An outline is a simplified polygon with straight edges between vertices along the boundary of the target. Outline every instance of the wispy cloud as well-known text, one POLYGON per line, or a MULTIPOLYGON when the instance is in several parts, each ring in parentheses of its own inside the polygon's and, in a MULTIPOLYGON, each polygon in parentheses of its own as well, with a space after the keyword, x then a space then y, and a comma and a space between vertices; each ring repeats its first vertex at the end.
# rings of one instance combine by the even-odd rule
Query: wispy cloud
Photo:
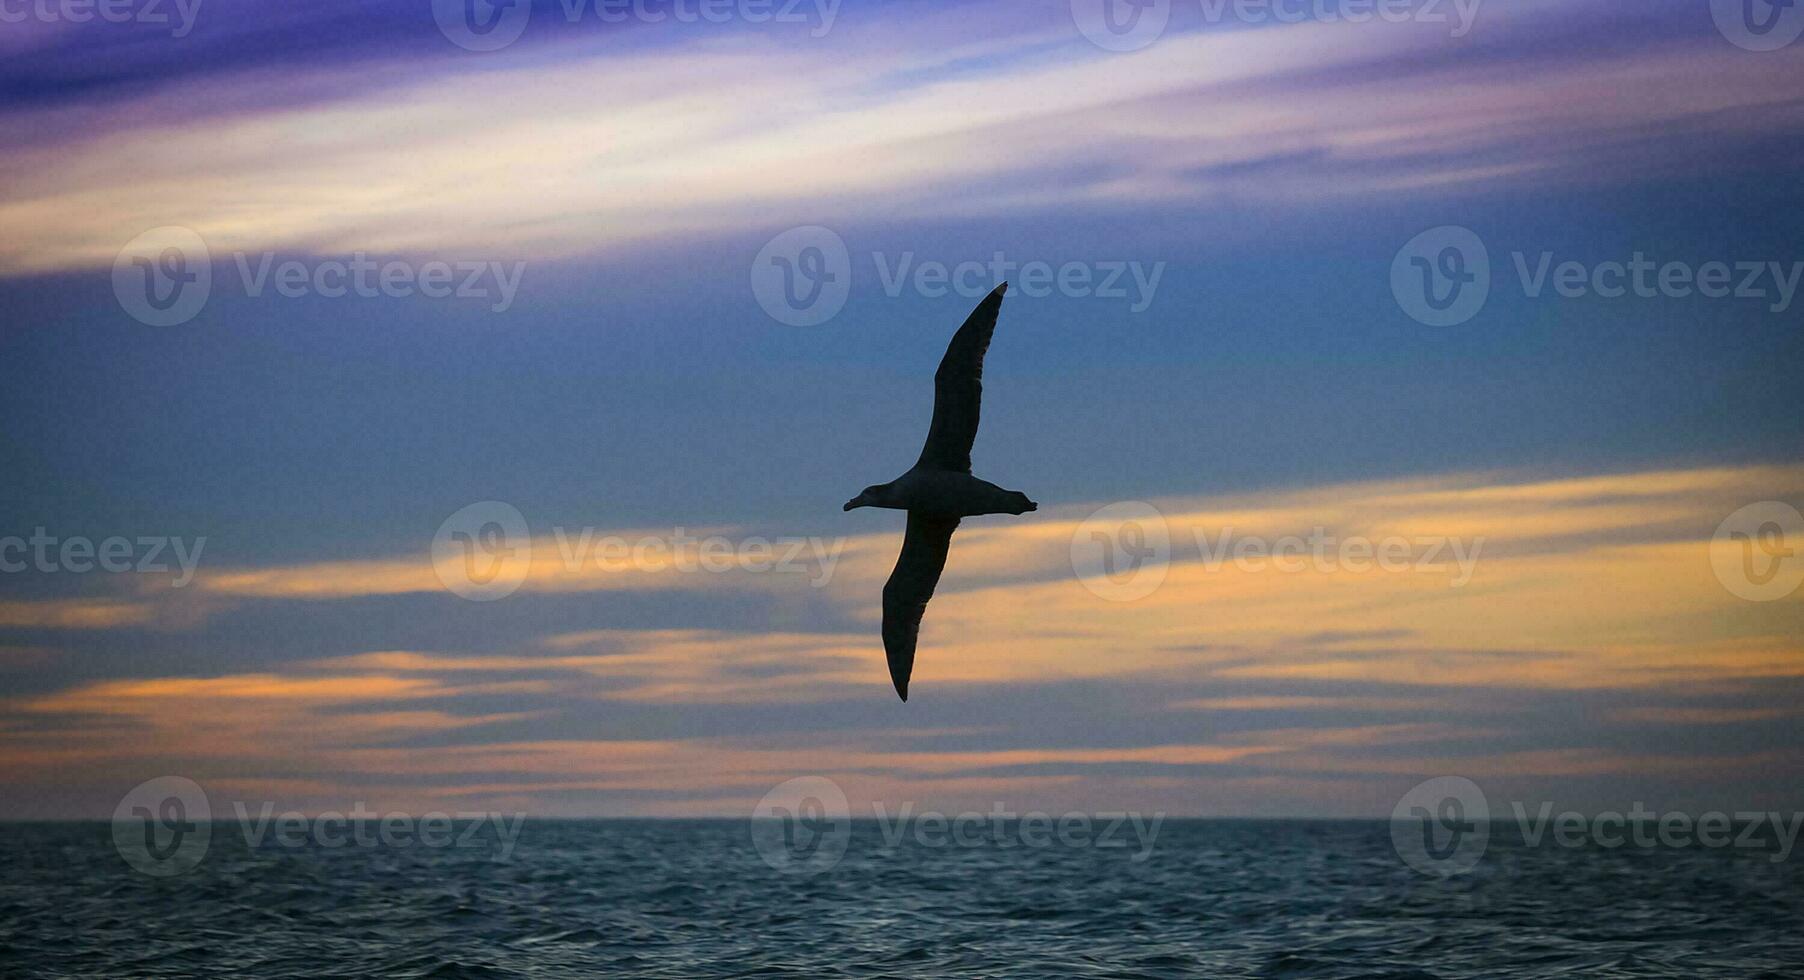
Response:
MULTIPOLYGON (((0 755, 13 779, 29 783, 75 761, 104 772, 161 759, 238 780, 250 773, 356 794, 406 773, 436 799, 460 792, 566 808, 601 795, 622 812, 720 811, 745 790, 800 768, 837 773, 874 795, 931 792, 937 781, 1032 777, 1043 792, 1075 792, 1122 779, 1155 796, 1173 767, 1213 781, 1276 780, 1286 788, 1273 799, 1306 800, 1321 772, 1403 774, 1447 770, 1511 777, 1690 771, 1721 774, 1797 760, 1757 761, 1665 734, 1641 752, 1602 747, 1583 727, 1782 725, 1790 715, 1752 692, 1804 678, 1795 601, 1752 603, 1733 595, 1713 574, 1708 541, 1720 519, 1750 499, 1796 499, 1804 490, 1804 470, 1792 466, 1676 470, 1545 480, 1473 475, 1322 487, 1268 494, 1159 500, 1176 555, 1161 586, 1138 600, 1114 603, 1087 590, 1072 567, 1071 544, 1089 507, 1043 511, 1036 520, 965 528, 923 631, 921 676, 944 704, 1077 685, 1151 701, 1140 732, 1089 744, 1012 720, 897 738, 880 711, 861 709, 830 738, 793 730, 771 748, 783 712, 810 712, 825 704, 890 706, 876 631, 877 598, 897 543, 889 532, 859 538, 820 599, 871 625, 848 631, 606 628, 525 636, 494 652, 398 648, 317 658, 258 672, 95 681, 13 701, 0 755), (1467 584, 1454 586, 1452 569, 1249 568, 1214 562, 1184 542, 1210 541, 1229 529, 1270 539, 1322 526, 1342 535, 1482 535, 1486 543, 1467 584), (769 711, 758 736, 650 737, 641 711, 769 711), (1551 723, 1525 696, 1608 699, 1596 721, 1551 723), (625 712, 607 739, 581 731, 625 712)), ((323 580, 319 568, 202 572, 192 587, 254 602, 317 606, 428 588, 430 557, 373 561, 382 575, 331 574, 335 589, 268 585, 323 580)), ((544 595, 636 588, 608 576, 569 581, 548 565, 544 595)), ((734 576, 690 576, 698 595, 745 586, 734 576)), ((632 573, 658 582, 680 573, 658 568, 632 573)))
MULTIPOLYGON (((748 32, 699 33, 659 45, 625 45, 609 35, 561 37, 505 61, 435 58, 398 73, 361 63, 370 89, 343 85, 344 65, 284 66, 280 82, 318 95, 211 111, 217 90, 266 91, 276 78, 255 65, 154 86, 95 119, 83 106, 29 108, 27 130, 47 134, 0 151, 0 163, 14 176, 0 200, 0 274, 106 266, 124 243, 150 226, 181 225, 198 231, 216 253, 280 248, 305 252, 560 257, 665 241, 815 220, 1148 205, 1241 197, 1280 202, 1535 180, 1595 180, 1601 158, 1635 163, 1641 171, 1702 138, 1724 148, 1804 126, 1804 111, 1788 85, 1804 55, 1797 48, 1754 59, 1714 38, 1666 36, 1541 56, 1532 69, 1451 43, 1441 25, 1315 23, 1175 32, 1140 52, 1112 55, 1082 41, 1068 23, 1023 25, 979 47, 947 41, 968 36, 972 10, 927 14, 864 10, 863 17, 910 21, 907 31, 843 33, 811 43, 748 32)), ((1537 3, 1488 12, 1484 26, 1498 47, 1584 25, 1585 4, 1537 3)))

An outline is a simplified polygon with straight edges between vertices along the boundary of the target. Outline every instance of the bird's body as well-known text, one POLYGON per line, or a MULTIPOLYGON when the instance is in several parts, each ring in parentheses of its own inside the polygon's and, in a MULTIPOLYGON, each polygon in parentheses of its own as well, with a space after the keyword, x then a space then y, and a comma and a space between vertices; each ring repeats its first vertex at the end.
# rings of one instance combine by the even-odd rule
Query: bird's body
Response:
POLYGON ((952 535, 962 518, 990 514, 1020 514, 1038 509, 1036 503, 1020 492, 1007 490, 971 475, 970 454, 979 421, 982 360, 992 337, 1006 282, 983 299, 952 339, 935 377, 935 405, 929 435, 918 462, 908 471, 892 482, 869 487, 845 505, 845 511, 864 506, 906 510, 909 516, 902 551, 883 593, 883 637, 892 681, 901 699, 906 702, 921 618, 943 570, 952 535))
POLYGON ((966 517, 993 514, 1019 514, 1037 509, 1037 505, 1020 492, 1008 490, 964 472, 935 469, 918 465, 884 487, 894 491, 881 502, 873 502, 868 505, 944 517, 966 517))

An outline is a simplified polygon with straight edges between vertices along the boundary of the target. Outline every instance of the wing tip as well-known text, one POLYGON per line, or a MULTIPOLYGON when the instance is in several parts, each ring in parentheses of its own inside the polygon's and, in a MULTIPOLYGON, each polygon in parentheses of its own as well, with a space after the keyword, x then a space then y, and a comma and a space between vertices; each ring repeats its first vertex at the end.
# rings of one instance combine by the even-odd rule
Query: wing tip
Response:
POLYGON ((895 689, 903 703, 908 702, 908 679, 898 677, 893 679, 895 689))
MULTIPOLYGON (((1008 288, 1008 281, 1003 281, 995 287, 978 302, 962 327, 960 335, 955 335, 954 340, 956 342, 965 328, 977 327, 983 339, 982 346, 987 347, 988 333, 993 330, 1000 313, 1000 307, 1008 288)), ((981 361, 981 347, 978 356, 981 361)), ((953 351, 949 346, 948 355, 953 351)))

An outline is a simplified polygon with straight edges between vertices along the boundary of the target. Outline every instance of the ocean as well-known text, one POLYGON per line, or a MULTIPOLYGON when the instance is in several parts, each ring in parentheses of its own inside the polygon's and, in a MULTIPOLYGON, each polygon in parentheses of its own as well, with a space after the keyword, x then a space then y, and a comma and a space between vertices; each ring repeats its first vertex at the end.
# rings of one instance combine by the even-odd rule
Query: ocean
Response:
POLYGON ((127 861, 109 823, 0 823, 0 974, 9 977, 731 977, 1485 978, 1804 977, 1804 861, 1766 849, 1528 844, 1514 825, 1497 827, 1477 861, 1457 875, 1426 874, 1400 859, 1389 822, 1170 820, 1149 840, 1126 829, 1106 840, 1097 827, 1081 839, 973 826, 924 834, 857 820, 837 840, 769 834, 770 824, 738 820, 524 821, 510 842, 496 826, 456 827, 455 842, 345 840, 345 835, 249 836, 238 823, 211 824, 204 853, 179 875, 146 874, 127 861), (772 858, 773 841, 802 857, 772 858))

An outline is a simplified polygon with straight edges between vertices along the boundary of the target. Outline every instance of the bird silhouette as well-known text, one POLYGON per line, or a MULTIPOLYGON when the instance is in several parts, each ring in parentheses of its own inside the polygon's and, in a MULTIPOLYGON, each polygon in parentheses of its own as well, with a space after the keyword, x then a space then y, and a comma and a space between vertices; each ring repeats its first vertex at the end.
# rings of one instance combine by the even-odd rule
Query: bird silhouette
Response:
POLYGON ((951 536, 963 517, 991 514, 1019 514, 1037 510, 1037 504, 1021 492, 1006 490, 972 475, 970 454, 979 424, 983 359, 993 334, 1007 283, 1001 283, 980 302, 953 337, 936 373, 934 408, 925 447, 914 466, 892 482, 870 486, 844 505, 845 512, 864 506, 907 510, 907 525, 899 559, 883 590, 883 639, 892 681, 901 700, 906 703, 922 616, 942 573, 948 554, 951 536))

